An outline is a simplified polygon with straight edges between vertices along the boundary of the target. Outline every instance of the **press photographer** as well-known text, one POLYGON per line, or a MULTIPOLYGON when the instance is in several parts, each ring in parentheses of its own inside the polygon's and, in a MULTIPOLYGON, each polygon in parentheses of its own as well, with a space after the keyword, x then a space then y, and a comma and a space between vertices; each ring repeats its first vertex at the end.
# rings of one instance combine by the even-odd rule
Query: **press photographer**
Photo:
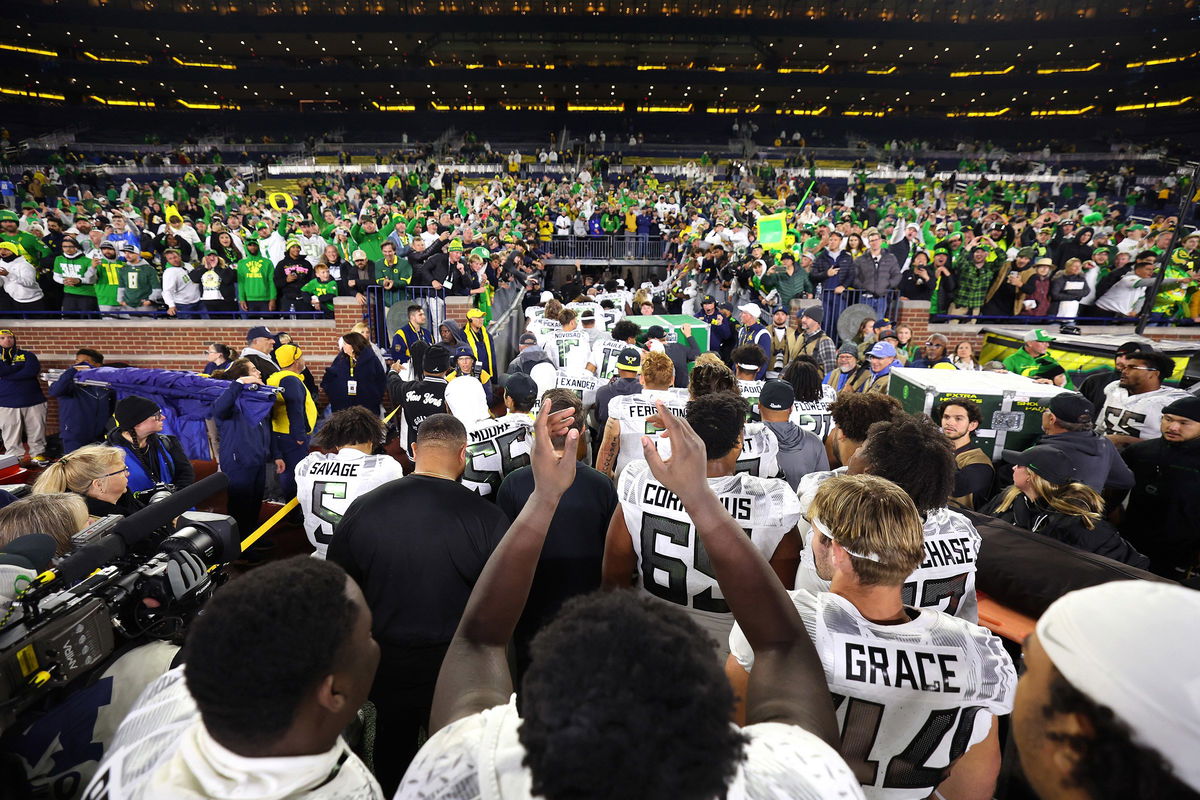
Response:
MULTIPOLYGON (((118 725, 144 688, 176 664, 182 634, 199 608, 225 578, 221 566, 241 553, 237 529, 230 517, 185 510, 226 487, 227 478, 219 473, 116 523, 101 521, 102 532, 89 543, 70 552, 53 567, 57 538, 39 534, 18 537, 0 550, 0 578, 6 583, 0 615, 0 781, 4 797, 68 800, 78 797, 110 745, 118 725)), ((46 503, 53 495, 36 495, 22 502, 46 503)), ((74 536, 77 542, 88 538, 86 530, 74 536)))

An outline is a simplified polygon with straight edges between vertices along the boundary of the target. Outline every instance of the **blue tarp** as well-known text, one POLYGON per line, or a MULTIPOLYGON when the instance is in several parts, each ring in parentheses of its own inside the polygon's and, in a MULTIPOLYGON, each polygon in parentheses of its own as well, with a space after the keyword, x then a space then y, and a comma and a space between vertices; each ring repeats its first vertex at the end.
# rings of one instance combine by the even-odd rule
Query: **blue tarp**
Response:
MULTIPOLYGON (((214 457, 210 447, 206 422, 211 415, 214 403, 229 386, 229 382, 189 372, 154 369, 100 367, 78 372, 76 382, 103 383, 112 388, 118 400, 131 395, 138 395, 156 402, 164 412, 164 432, 178 437, 189 459, 211 461, 214 457)), ((238 401, 239 412, 254 424, 266 418, 272 408, 274 392, 243 392, 238 401)))

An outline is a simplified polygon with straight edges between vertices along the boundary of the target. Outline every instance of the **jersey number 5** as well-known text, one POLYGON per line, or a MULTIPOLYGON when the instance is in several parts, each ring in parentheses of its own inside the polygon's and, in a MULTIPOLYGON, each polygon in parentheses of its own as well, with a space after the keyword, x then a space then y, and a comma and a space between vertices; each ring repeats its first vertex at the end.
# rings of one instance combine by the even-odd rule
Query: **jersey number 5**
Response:
POLYGON ((319 519, 328 524, 328 533, 325 525, 319 523, 314 533, 314 537, 318 543, 329 545, 332 538, 333 528, 343 518, 341 514, 327 507, 324 503, 326 497, 345 500, 347 493, 347 486, 345 482, 316 481, 313 486, 311 501, 312 513, 319 519))

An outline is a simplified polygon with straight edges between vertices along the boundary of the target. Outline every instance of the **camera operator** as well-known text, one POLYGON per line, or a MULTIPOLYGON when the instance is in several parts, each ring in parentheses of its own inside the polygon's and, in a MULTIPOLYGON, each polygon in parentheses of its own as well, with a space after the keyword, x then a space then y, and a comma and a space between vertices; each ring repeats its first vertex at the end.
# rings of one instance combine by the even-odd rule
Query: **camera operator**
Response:
POLYGON ((83 496, 90 514, 96 516, 115 514, 127 516, 145 507, 129 489, 130 470, 126 465, 125 451, 120 448, 103 445, 88 445, 68 454, 45 469, 34 484, 33 494, 49 494, 72 492, 83 496))
POLYGON ((117 402, 113 416, 117 426, 107 436, 107 443, 125 451, 129 490, 135 493, 145 491, 163 484, 179 489, 194 483, 194 471, 177 437, 162 434, 163 415, 158 405, 150 399, 131 394, 117 402))
POLYGON ((67 492, 58 494, 32 494, 0 509, 0 551, 16 538, 29 534, 44 534, 55 542, 54 557, 61 557, 73 548, 72 536, 88 526, 89 516, 85 500, 78 494, 67 492))

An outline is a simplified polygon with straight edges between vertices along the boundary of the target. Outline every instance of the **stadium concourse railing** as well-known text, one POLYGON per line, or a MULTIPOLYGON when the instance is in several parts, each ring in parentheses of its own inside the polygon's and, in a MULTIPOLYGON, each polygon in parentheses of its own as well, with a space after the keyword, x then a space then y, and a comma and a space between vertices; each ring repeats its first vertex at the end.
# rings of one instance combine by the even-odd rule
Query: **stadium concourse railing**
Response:
POLYGON ((168 314, 165 308, 158 308, 151 310, 131 309, 118 311, 75 311, 65 312, 60 309, 26 311, 19 308, 19 303, 14 308, 0 313, 0 318, 7 319, 47 320, 64 319, 93 319, 116 320, 141 319, 208 320, 281 319, 316 319, 331 318, 322 311, 196 311, 192 312, 180 311, 174 316, 168 314))
POLYGON ((558 262, 580 260, 662 261, 665 257, 666 242, 660 236, 641 236, 626 234, 579 237, 572 236, 555 237, 549 242, 541 242, 542 249, 552 254, 551 260, 558 262))

